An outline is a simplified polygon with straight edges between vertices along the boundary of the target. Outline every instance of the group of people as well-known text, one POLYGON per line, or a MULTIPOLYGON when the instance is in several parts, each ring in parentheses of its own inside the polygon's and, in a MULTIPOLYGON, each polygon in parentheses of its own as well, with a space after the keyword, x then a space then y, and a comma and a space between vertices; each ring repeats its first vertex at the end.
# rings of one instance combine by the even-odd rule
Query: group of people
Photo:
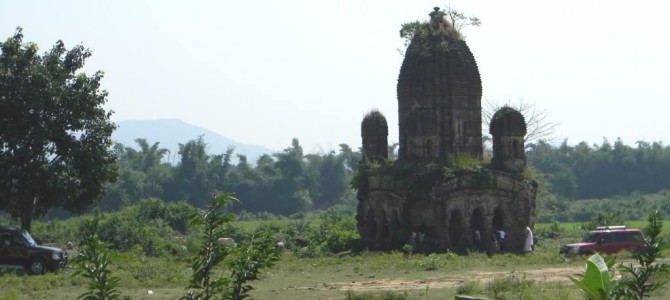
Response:
MULTIPOLYGON (((501 229, 495 229, 493 233, 490 238, 487 249, 487 254, 491 255, 497 253, 503 253, 506 249, 506 241, 507 235, 505 231, 501 229)), ((523 248, 523 252, 528 253, 533 251, 534 241, 532 230, 528 227, 526 227, 525 232, 525 238, 523 248)), ((473 242, 476 249, 481 249, 482 245, 481 233, 479 229, 475 229, 473 233, 473 242)))
MULTIPOLYGON (((501 229, 494 229, 487 244, 482 240, 482 234, 479 228, 475 228, 472 232, 471 244, 477 252, 485 250, 490 255, 505 252, 507 249, 507 233, 501 229)), ((412 246, 413 251, 419 251, 420 244, 426 249, 431 249, 430 245, 426 244, 426 234, 420 231, 418 232, 414 231, 410 232, 409 236, 406 236, 404 230, 399 229, 396 233, 396 238, 398 245, 402 245, 406 244, 412 246)), ((525 253, 533 252, 534 238, 531 228, 526 226, 525 231, 525 237, 522 250, 525 253)))

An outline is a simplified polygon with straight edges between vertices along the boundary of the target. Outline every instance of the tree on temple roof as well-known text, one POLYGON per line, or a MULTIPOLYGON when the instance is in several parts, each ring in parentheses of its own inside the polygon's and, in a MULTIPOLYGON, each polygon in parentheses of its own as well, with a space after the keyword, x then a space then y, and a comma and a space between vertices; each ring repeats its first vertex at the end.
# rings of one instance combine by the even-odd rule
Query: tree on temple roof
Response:
POLYGON ((413 41, 426 43, 429 37, 437 38, 442 41, 446 38, 458 40, 463 40, 464 36, 461 31, 468 26, 481 26, 481 21, 475 16, 470 16, 466 17, 464 13, 453 9, 450 6, 445 9, 441 9, 438 7, 434 7, 434 11, 429 14, 431 20, 427 21, 415 21, 401 24, 400 35, 405 41, 405 46, 408 47, 413 41))

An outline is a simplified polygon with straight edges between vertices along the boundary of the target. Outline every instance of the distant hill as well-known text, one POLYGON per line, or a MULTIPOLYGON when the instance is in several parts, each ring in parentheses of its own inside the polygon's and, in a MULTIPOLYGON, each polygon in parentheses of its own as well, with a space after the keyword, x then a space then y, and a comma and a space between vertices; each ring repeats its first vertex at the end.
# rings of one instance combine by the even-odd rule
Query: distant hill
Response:
POLYGON ((189 124, 177 119, 160 119, 156 120, 128 120, 115 122, 118 126, 112 136, 112 140, 127 147, 139 148, 134 140, 138 138, 145 138, 150 146, 159 141, 159 147, 170 150, 169 162, 174 162, 179 159, 178 152, 178 143, 184 144, 201 136, 207 145, 207 153, 211 155, 224 153, 232 145, 235 149, 235 154, 241 154, 246 155, 250 163, 255 163, 258 157, 264 154, 270 154, 278 152, 261 146, 240 143, 210 130, 204 128, 189 124))

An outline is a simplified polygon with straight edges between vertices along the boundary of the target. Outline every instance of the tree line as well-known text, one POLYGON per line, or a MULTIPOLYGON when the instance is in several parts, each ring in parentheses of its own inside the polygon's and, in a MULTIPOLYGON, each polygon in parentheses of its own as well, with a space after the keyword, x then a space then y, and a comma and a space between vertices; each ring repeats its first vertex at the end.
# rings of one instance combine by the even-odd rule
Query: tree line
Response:
POLYGON ((197 207, 203 207, 205 203, 212 195, 231 191, 237 197, 245 200, 236 209, 251 212, 267 211, 274 214, 289 215, 295 213, 330 207, 345 197, 354 198, 349 186, 349 180, 361 157, 360 151, 353 151, 347 144, 341 144, 338 152, 333 151, 323 154, 305 154, 298 139, 293 139, 291 146, 277 153, 263 155, 254 162, 249 162, 246 156, 235 153, 233 147, 221 154, 210 154, 206 151, 207 144, 201 137, 179 145, 178 153, 179 161, 174 165, 167 163, 164 159, 169 153, 167 149, 161 148, 158 142, 151 144, 144 139, 136 139, 138 149, 118 143, 114 148, 114 152, 118 158, 118 182, 108 184, 100 205, 103 210, 116 210, 146 198, 157 198, 169 201, 185 201, 197 207))
MULTIPOLYGON (((116 144, 114 151, 118 158, 118 181, 107 185, 100 207, 106 210, 116 210, 146 198, 156 198, 168 201, 185 201, 197 207, 202 207, 212 194, 230 192, 245 200, 236 209, 250 212, 268 212, 280 215, 286 215, 329 207, 341 201, 355 202, 355 192, 349 186, 362 155, 345 144, 341 144, 338 152, 333 151, 323 154, 305 154, 297 139, 293 140, 291 146, 278 153, 263 155, 254 162, 249 162, 245 155, 236 154, 232 148, 221 154, 210 154, 206 152, 207 144, 201 137, 180 145, 178 154, 179 160, 174 166, 163 159, 170 154, 157 143, 150 144, 144 139, 136 139, 137 148, 116 144)), ((531 144, 527 153, 528 165, 535 170, 535 176, 546 189, 539 196, 541 204, 539 208, 541 214, 553 214, 559 211, 573 211, 566 206, 574 200, 625 197, 643 194, 652 194, 670 188, 670 148, 659 142, 638 142, 635 147, 627 146, 619 138, 613 145, 606 140, 600 145, 589 145, 584 141, 572 147, 565 142, 557 146, 541 141, 531 144)))
POLYGON ((565 140, 560 146, 554 146, 542 141, 532 144, 526 154, 529 165, 533 166, 540 174, 540 179, 546 183, 549 191, 557 196, 571 200, 576 199, 582 199, 603 198, 620 195, 628 195, 634 192, 646 194, 653 193, 670 188, 670 147, 664 146, 662 142, 653 142, 637 141, 635 147, 625 145, 621 139, 617 139, 613 144, 605 139, 601 144, 588 145, 585 141, 570 147, 565 140))

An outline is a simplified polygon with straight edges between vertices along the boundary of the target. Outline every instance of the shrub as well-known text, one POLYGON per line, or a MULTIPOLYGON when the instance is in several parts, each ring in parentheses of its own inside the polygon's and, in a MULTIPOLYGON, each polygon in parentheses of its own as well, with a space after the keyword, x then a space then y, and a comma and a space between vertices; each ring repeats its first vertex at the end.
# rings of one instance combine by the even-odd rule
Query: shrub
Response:
POLYGON ((387 291, 376 293, 367 292, 365 293, 356 293, 352 291, 347 291, 345 295, 345 300, 404 300, 409 299, 409 295, 405 292, 387 291))
POLYGON ((360 238, 356 225, 355 217, 341 210, 330 208, 319 215, 321 221, 318 227, 310 227, 310 223, 305 220, 294 220, 286 226, 283 232, 288 239, 294 242, 289 243, 295 252, 300 257, 317 257, 329 252, 341 252, 350 249, 354 240, 360 238), (307 244, 298 246, 298 242, 307 244))
MULTIPOLYGON (((145 199, 118 212, 106 214, 106 219, 100 222, 98 232, 101 239, 110 243, 112 249, 123 251, 130 251, 134 246, 139 245, 147 256, 158 256, 166 254, 173 254, 178 252, 178 247, 175 243, 177 235, 175 231, 186 234, 188 215, 195 209, 183 202, 166 203, 156 199, 145 199)), ((82 223, 80 231, 86 231, 86 225, 82 223)))
POLYGON ((341 252, 349 249, 353 241, 359 237, 358 233, 350 230, 345 230, 338 228, 332 228, 327 232, 326 236, 325 247, 329 250, 333 252, 341 252))
POLYGON ((522 296, 533 292, 534 282, 535 281, 527 279, 524 274, 524 276, 520 278, 513 272, 507 276, 500 278, 496 278, 490 283, 486 286, 485 290, 493 294, 495 299, 506 299, 508 295, 519 295, 520 300, 521 299, 531 298, 527 296, 522 296))
POLYGON ((469 295, 473 295, 478 294, 482 292, 482 288, 479 282, 480 281, 475 281, 469 280, 471 281, 467 281, 462 285, 458 287, 456 293, 458 294, 469 295))
POLYGON ((437 270, 441 267, 445 265, 445 261, 441 259, 438 255, 433 253, 429 255, 423 260, 420 263, 421 268, 428 271, 437 270))
POLYGON ((555 221, 545 230, 543 230, 537 233, 544 238, 552 239, 556 239, 561 238, 563 234, 563 230, 561 228, 559 223, 555 221))
POLYGON ((410 244, 404 244, 401 249, 402 253, 406 255, 412 255, 414 251, 414 247, 410 244))

